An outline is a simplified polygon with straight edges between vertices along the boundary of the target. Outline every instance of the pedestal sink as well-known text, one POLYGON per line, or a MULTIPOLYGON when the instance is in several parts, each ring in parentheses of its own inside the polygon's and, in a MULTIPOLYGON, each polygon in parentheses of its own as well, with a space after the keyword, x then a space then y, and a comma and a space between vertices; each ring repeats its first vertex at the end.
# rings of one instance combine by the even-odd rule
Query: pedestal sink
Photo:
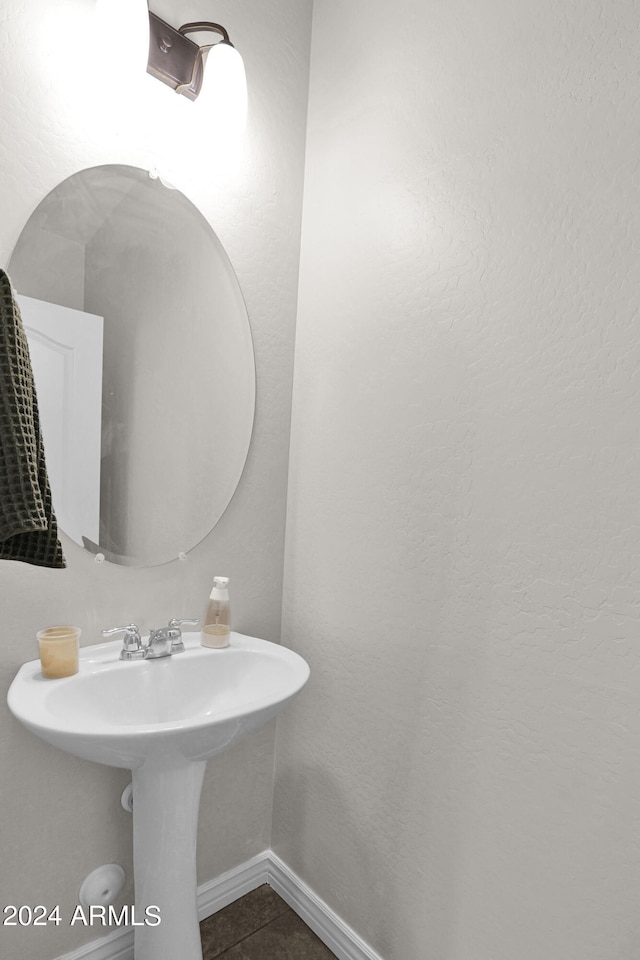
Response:
POLYGON ((43 740, 81 758, 132 770, 134 865, 137 917, 145 917, 145 907, 159 907, 160 924, 134 927, 134 960, 202 960, 197 909, 196 839, 200 794, 207 760, 271 718, 295 696, 308 680, 309 667, 299 655, 276 644, 232 632, 230 646, 220 650, 201 647, 197 633, 184 633, 185 652, 156 660, 121 661, 119 641, 81 648, 78 675, 52 681, 42 678, 39 659, 22 665, 8 692, 8 706, 17 719, 43 740))

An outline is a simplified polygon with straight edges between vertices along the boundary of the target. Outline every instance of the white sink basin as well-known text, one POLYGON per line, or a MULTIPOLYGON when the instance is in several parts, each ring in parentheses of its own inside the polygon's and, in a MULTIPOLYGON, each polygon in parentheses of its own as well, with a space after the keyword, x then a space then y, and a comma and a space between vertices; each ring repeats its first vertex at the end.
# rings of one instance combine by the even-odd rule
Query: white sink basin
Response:
POLYGON ((304 685, 309 675, 309 667, 299 655, 277 644, 232 633, 230 646, 221 650, 201 647, 198 633, 184 633, 185 652, 157 660, 119 661, 120 640, 81 649, 79 673, 69 678, 49 680, 42 677, 39 660, 26 663, 20 669, 9 690, 8 705, 15 716, 36 735, 68 753, 103 764, 134 769, 156 754, 178 754, 187 760, 207 759, 275 715, 304 685))
POLYGON ((202 960, 197 905, 196 843, 200 794, 207 760, 276 714, 306 684, 310 670, 305 661, 291 650, 269 642, 232 633, 230 646, 221 650, 200 647, 199 634, 183 634, 186 651, 167 658, 127 662, 119 660, 120 640, 80 649, 80 672, 69 678, 49 680, 42 677, 39 660, 23 664, 10 687, 7 701, 12 712, 27 728, 48 743, 82 758, 132 770, 134 875, 136 898, 142 916, 146 904, 159 907, 161 922, 156 926, 137 925, 134 930, 134 954, 137 960, 202 960))

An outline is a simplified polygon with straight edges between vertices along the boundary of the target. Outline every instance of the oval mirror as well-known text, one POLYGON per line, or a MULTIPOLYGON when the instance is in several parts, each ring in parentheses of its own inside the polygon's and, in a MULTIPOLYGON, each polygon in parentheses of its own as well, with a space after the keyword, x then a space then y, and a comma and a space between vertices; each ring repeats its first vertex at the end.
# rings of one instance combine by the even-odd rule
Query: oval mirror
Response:
POLYGON ((252 433, 255 399, 255 366, 249 319, 239 285, 226 253, 207 221, 185 196, 135 167, 107 165, 79 171, 56 187, 36 208, 20 236, 7 270, 17 294, 30 347, 55 512, 61 530, 83 547, 116 563, 144 566, 164 563, 191 549, 209 533, 228 505, 242 473, 252 433))

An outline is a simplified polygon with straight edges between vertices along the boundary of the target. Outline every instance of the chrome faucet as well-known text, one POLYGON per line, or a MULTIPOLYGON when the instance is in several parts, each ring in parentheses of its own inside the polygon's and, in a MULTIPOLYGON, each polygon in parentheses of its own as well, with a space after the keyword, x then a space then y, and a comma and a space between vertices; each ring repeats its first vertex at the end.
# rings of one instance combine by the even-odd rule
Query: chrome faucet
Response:
POLYGON ((148 642, 144 645, 144 659, 156 659, 164 657, 171 656, 173 652, 173 640, 179 636, 180 631, 167 627, 150 630, 148 642))
POLYGON ((178 619, 172 618, 167 626, 151 630, 148 641, 145 647, 145 659, 153 659, 173 655, 177 653, 184 652, 185 648, 182 638, 181 629, 182 624, 190 624, 194 625, 198 623, 198 619, 178 619))
POLYGON ((148 641, 144 641, 136 624, 132 623, 127 626, 108 629, 100 632, 103 637, 109 637, 121 632, 125 634, 123 646, 120 655, 120 660, 157 659, 185 651, 181 630, 182 624, 197 624, 199 619, 171 619, 166 627, 151 630, 148 641))

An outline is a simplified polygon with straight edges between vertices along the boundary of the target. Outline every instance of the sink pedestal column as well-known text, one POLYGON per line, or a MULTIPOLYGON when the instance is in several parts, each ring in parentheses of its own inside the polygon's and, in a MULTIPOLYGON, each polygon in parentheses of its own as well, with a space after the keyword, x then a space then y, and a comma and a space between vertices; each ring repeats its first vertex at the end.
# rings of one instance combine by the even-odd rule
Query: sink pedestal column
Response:
POLYGON ((182 758, 170 759, 165 755, 157 759, 150 758, 132 772, 133 792, 133 833, 135 900, 134 960, 202 960, 202 955, 197 905, 196 848, 199 806, 206 761, 189 761, 182 758), (151 906, 158 908, 146 916, 144 911, 151 906))

